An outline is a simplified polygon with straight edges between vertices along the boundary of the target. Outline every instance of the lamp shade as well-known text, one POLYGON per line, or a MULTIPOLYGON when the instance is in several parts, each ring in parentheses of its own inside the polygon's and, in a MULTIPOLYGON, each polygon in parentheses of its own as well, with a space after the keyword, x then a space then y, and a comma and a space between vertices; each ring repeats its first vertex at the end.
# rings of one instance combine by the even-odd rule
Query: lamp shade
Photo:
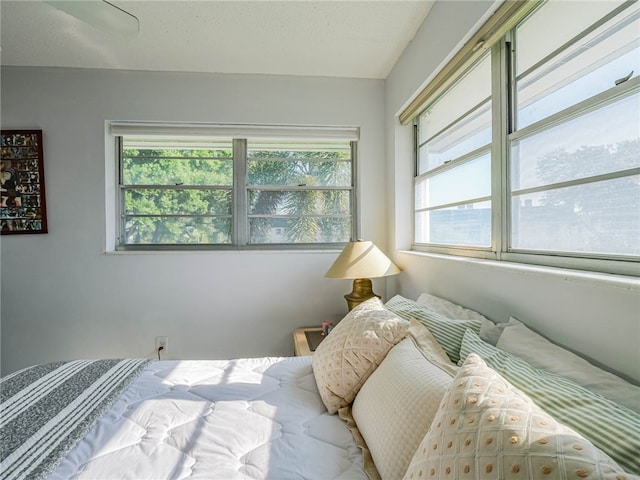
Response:
POLYGON ((382 277, 400 273, 400 269, 381 251, 370 241, 359 241, 349 243, 344 249, 324 276, 330 278, 353 279, 382 277))

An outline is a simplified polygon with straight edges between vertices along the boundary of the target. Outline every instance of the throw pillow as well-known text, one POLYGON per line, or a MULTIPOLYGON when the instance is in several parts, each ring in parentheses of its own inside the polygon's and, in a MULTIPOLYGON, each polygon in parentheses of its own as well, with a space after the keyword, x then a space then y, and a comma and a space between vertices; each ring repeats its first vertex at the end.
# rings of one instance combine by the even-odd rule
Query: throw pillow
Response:
POLYGON ((330 414, 335 414, 338 409, 350 404, 364 383, 386 356, 389 350, 405 336, 409 327, 409 322, 388 311, 376 296, 362 303, 348 313, 333 329, 315 351, 312 361, 313 371, 321 397, 330 414))
POLYGON ((562 480, 588 478, 611 480, 631 479, 618 465, 579 434, 557 421, 541 409, 529 398, 486 365, 478 355, 470 354, 445 394, 432 426, 418 448, 404 477, 405 480, 430 479, 498 479, 502 480, 523 479, 555 479, 562 480))
POLYGON ((541 369, 536 369, 523 360, 484 342, 474 332, 468 331, 464 337, 460 354, 464 357, 472 353, 477 354, 492 368, 527 395, 543 409, 559 421, 581 433, 625 469, 633 474, 640 475, 640 415, 621 405, 582 387, 568 379, 541 369))
POLYGON ((415 302, 426 307, 446 318, 454 320, 477 320, 481 322, 481 326, 479 336, 484 340, 493 345, 495 345, 503 330, 506 325, 505 323, 495 323, 483 315, 475 311, 466 308, 440 297, 426 293, 422 293, 415 302))
POLYGON ((352 406, 352 413, 361 434, 364 438, 380 475, 383 480, 396 480, 402 478, 416 449, 428 430, 440 402, 453 377, 439 367, 428 361, 417 347, 413 337, 407 337, 391 349, 387 356, 362 387, 352 406))
POLYGON ((533 367, 540 368, 567 378, 588 389, 625 406, 640 414, 640 387, 632 384, 617 376, 601 369, 575 354, 557 345, 530 329, 524 324, 516 319, 511 317, 496 345, 500 349, 509 352, 530 363, 533 367))
POLYGON ((467 329, 471 329, 478 333, 481 327, 481 322, 477 320, 452 320, 445 318, 429 309, 411 300, 405 298, 400 295, 396 295, 385 304, 385 307, 399 316, 408 320, 414 318, 425 324, 446 352, 452 362, 457 363, 459 360, 459 355, 460 347, 464 333, 467 329))

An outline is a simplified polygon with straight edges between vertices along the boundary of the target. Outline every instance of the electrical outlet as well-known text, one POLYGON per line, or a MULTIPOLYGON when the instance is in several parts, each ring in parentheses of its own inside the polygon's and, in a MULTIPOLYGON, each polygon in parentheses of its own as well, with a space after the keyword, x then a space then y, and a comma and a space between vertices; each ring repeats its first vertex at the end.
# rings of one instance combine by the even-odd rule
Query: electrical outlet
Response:
POLYGON ((162 353, 166 355, 168 348, 168 336, 157 336, 155 340, 156 347, 156 351, 158 351, 162 346, 162 353))

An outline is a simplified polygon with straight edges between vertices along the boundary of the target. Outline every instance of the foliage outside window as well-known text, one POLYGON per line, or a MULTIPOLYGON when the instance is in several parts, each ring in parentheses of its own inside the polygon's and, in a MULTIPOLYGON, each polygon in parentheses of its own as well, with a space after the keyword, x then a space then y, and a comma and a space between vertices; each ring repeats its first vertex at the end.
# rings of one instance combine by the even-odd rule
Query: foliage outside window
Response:
POLYGON ((515 26, 487 54, 459 75, 458 81, 429 102, 416 120, 417 142, 414 245, 415 249, 634 274, 640 256, 640 37, 638 27, 640 8, 637 2, 570 2, 550 1, 544 3, 515 26))
POLYGON ((336 245, 347 243, 354 238, 354 161, 355 143, 345 140, 299 139, 240 139, 164 137, 124 135, 119 137, 120 153, 120 217, 119 248, 186 248, 197 246, 212 248, 232 248, 273 245, 303 246, 336 245))
POLYGON ((349 144, 335 146, 288 144, 271 145, 248 141, 247 150, 247 178, 249 233, 249 242, 253 244, 276 243, 325 243, 348 242, 352 237, 352 168, 351 149, 349 144))

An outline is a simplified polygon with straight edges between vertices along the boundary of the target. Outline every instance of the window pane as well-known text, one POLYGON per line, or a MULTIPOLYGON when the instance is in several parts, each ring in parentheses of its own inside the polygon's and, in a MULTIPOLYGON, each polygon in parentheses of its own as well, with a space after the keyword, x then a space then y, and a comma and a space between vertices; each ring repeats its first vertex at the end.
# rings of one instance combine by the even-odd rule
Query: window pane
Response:
POLYGON ((419 117, 420 144, 437 134, 446 127, 483 102, 491 96, 491 62, 490 55, 486 55, 446 93, 423 113, 419 117))
POLYGON ((469 204, 423 212, 417 212, 415 218, 415 243, 423 243, 485 247, 491 246, 491 207, 490 202, 480 202, 473 204, 469 204))
POLYGON ((128 244, 228 244, 232 242, 231 231, 231 218, 196 217, 125 217, 125 238, 123 243, 128 244))
POLYGON ((340 243, 349 242, 351 237, 351 218, 324 218, 302 217, 276 218, 255 217, 249 219, 250 235, 250 243, 254 244, 267 243, 340 243))
POLYGON ((419 161, 418 174, 421 174, 462 156, 491 143, 492 132, 491 125, 491 101, 461 120, 445 131, 430 141, 420 146, 419 151, 419 161))
POLYGON ((283 185, 314 186, 351 186, 351 161, 310 161, 303 158, 294 159, 272 160, 265 158, 253 158, 248 161, 248 185, 283 185))
POLYGON ((318 190, 304 191, 281 191, 259 190, 249 190, 249 214, 268 215, 284 215, 288 216, 301 215, 351 215, 350 191, 322 191, 318 190))
POLYGON ((124 214, 158 215, 163 214, 196 215, 231 214, 232 190, 193 190, 189 189, 177 190, 155 189, 127 189, 124 193, 124 214))
POLYGON ((511 189, 518 190, 547 185, 560 182, 591 177, 595 175, 619 171, 640 166, 640 94, 634 94, 598 110, 586 114, 531 136, 513 142, 511 158, 511 189))
POLYGON ((231 140, 194 139, 173 139, 124 137, 122 144, 122 185, 219 185, 230 186, 233 182, 233 154, 231 140))
MULTIPOLYGON (((522 128, 555 113, 613 87, 616 80, 625 77, 633 71, 636 77, 640 71, 640 30, 637 25, 640 18, 640 6, 635 4, 575 44, 565 50, 517 82, 518 128, 522 128)), ((519 49, 525 47, 518 42, 519 49)))
POLYGON ((454 168, 449 169, 435 175, 418 180, 415 187, 416 199, 416 209, 420 209, 460 202, 491 196, 491 157, 488 153, 471 161, 466 162, 454 168))
POLYGON ((249 243, 254 244, 289 243, 300 244, 349 242, 352 236, 352 202, 353 168, 350 143, 341 142, 294 141, 275 144, 256 141, 250 142, 247 155, 248 187, 249 243), (262 186, 283 187, 281 190, 252 188, 262 186), (294 189, 285 187, 325 187, 321 189, 294 189), (337 191, 330 188, 346 187, 337 191))
POLYGON ((517 249, 600 254, 640 255, 640 175, 528 194, 514 196, 512 200, 512 248, 517 249))
POLYGON ((608 0, 606 1, 587 1, 583 2, 559 1, 549 1, 523 22, 517 29, 518 48, 517 76, 527 70, 558 48, 622 4, 624 0, 608 0))

